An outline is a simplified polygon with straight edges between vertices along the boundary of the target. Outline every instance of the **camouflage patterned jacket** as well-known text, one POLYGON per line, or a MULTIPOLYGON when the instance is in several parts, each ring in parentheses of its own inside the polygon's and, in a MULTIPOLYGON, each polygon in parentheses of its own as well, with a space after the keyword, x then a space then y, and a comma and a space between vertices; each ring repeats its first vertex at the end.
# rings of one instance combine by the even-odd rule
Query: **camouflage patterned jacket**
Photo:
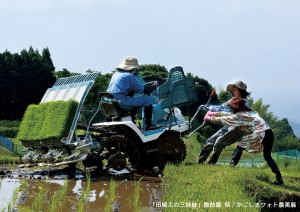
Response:
POLYGON ((247 133, 245 136, 238 140, 238 146, 245 148, 247 152, 254 153, 258 153, 263 149, 262 141, 265 135, 265 130, 270 129, 267 123, 259 116, 257 112, 253 111, 243 112, 239 112, 235 114, 228 113, 224 112, 218 112, 216 116, 212 117, 211 123, 222 125, 226 125, 230 126, 237 127, 241 130, 247 133))

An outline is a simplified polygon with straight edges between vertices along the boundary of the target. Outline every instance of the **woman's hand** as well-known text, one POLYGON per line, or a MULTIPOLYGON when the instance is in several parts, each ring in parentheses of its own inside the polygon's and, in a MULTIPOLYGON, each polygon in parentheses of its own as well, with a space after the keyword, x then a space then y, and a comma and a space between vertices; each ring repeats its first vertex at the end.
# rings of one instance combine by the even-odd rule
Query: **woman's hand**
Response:
POLYGON ((210 122, 212 117, 215 117, 217 114, 217 112, 208 111, 205 116, 204 119, 205 122, 210 122))

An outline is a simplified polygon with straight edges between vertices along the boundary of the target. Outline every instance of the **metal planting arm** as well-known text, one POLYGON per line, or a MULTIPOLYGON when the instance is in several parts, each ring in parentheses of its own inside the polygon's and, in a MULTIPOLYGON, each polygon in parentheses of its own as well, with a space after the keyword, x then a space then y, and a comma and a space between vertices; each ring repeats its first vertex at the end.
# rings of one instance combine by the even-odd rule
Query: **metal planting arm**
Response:
MULTIPOLYGON (((194 120, 196 116, 197 116, 200 111, 206 109, 209 104, 211 100, 213 95, 214 95, 215 91, 214 89, 213 89, 207 102, 205 105, 200 105, 197 110, 193 117, 192 118, 190 122, 190 127, 191 125, 191 124, 194 120)), ((188 139, 189 138, 193 135, 193 133, 200 129, 204 126, 205 126, 205 122, 203 120, 203 123, 197 128, 188 135, 188 139)))

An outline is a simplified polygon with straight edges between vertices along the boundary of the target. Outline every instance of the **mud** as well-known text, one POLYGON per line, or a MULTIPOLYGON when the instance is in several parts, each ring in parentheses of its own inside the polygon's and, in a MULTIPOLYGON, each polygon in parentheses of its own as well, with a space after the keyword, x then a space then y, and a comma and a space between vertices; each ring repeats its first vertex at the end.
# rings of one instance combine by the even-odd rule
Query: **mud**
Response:
POLYGON ((101 173, 90 172, 80 169, 47 169, 33 170, 29 168, 23 169, 18 168, 12 169, 2 167, 0 170, 0 211, 7 211, 9 207, 13 207, 13 211, 22 211, 24 208, 31 209, 41 189, 41 185, 45 186, 44 197, 42 205, 42 211, 49 211, 53 196, 63 185, 67 178, 67 188, 66 193, 63 197, 63 203, 61 206, 61 211, 77 211, 78 206, 78 202, 82 193, 88 185, 87 176, 90 175, 90 188, 87 201, 84 205, 84 211, 103 211, 106 204, 106 196, 109 192, 111 179, 116 182, 116 190, 117 200, 110 206, 113 211, 134 211, 133 203, 135 187, 135 181, 140 180, 140 184, 141 192, 139 198, 141 211, 158 211, 153 206, 156 202, 161 201, 162 188, 161 179, 158 177, 148 177, 130 173, 127 169, 117 172, 111 169, 101 173), (26 188, 23 192, 18 192, 17 199, 13 204, 14 196, 17 190, 21 185, 24 180, 26 183, 26 188))

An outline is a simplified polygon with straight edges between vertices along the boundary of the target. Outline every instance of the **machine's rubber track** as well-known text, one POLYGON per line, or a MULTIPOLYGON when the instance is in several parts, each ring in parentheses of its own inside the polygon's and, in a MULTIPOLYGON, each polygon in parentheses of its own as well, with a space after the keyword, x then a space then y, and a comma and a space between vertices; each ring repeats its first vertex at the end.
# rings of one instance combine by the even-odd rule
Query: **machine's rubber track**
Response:
POLYGON ((102 171, 103 169, 103 163, 101 158, 99 154, 100 153, 95 153, 93 154, 88 154, 86 159, 82 161, 82 162, 85 167, 85 168, 92 167, 96 167, 97 172, 98 171, 102 171))
POLYGON ((159 138, 157 145, 158 150, 156 154, 156 160, 158 164, 159 165, 163 166, 167 164, 168 163, 177 164, 185 160, 186 154, 186 146, 184 142, 181 138, 179 133, 171 132, 169 132, 164 134, 159 138))
POLYGON ((137 136, 131 135, 130 136, 128 135, 116 134, 111 137, 110 142, 114 143, 114 145, 118 145, 121 151, 125 153, 126 157, 128 157, 130 163, 132 167, 136 168, 140 166, 143 162, 143 156, 142 158, 143 152, 141 142, 137 136))

